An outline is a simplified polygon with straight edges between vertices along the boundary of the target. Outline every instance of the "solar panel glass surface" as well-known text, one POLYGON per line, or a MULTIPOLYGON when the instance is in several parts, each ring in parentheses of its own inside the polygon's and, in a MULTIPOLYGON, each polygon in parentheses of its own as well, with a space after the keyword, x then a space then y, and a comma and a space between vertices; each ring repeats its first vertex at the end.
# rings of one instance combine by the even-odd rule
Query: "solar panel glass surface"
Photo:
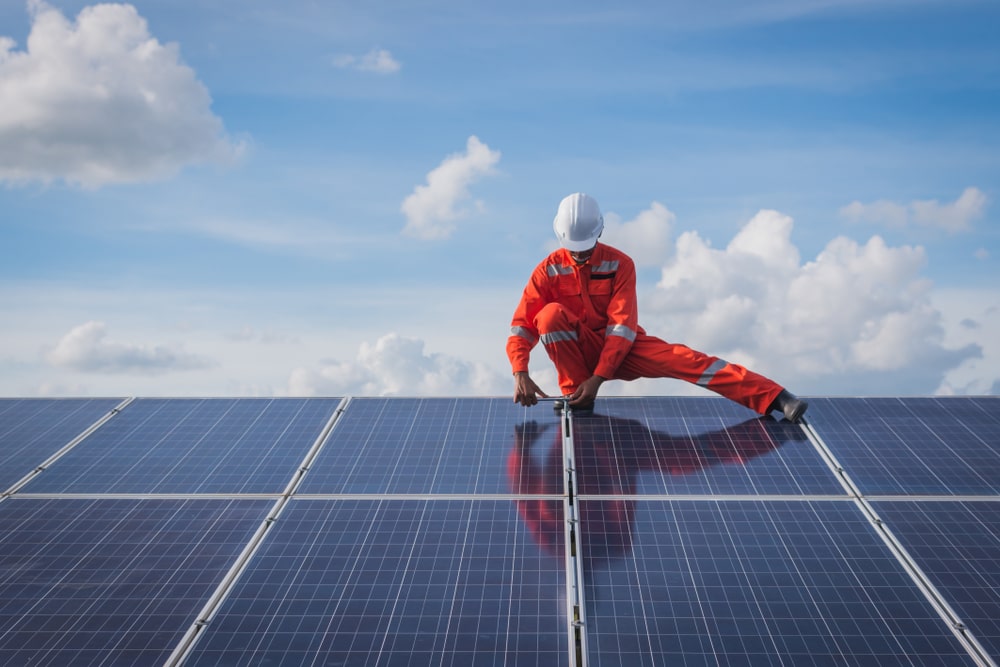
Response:
MULTIPOLYGON (((519 515, 518 507, 511 500, 293 500, 196 646, 187 665, 267 664, 272 665, 333 664, 395 665, 564 665, 568 663, 564 566, 559 535, 543 536, 543 547, 519 515)), ((561 516, 551 523, 562 531, 561 516)))
MULTIPOLYGON (((528 409, 512 403, 510 399, 469 398, 463 399, 372 399, 352 399, 304 480, 299 492, 306 494, 489 494, 539 493, 522 484, 516 459, 527 440, 545 440, 533 448, 538 454, 558 435, 558 420, 548 403, 528 409)), ((560 469, 558 493, 562 493, 560 469)))
POLYGON ((13 499, 0 503, 0 665, 162 665, 265 517, 272 500, 119 500, 13 499))
POLYGON ((969 400, 951 397, 936 398, 868 398, 814 399, 809 412, 809 421, 864 495, 928 494, 971 495, 1000 493, 1000 397, 969 400))
POLYGON ((663 397, 635 399, 612 399, 601 401, 594 415, 573 419, 579 494, 586 495, 845 495, 845 491, 800 427, 787 421, 759 417, 728 400, 702 397, 663 397))
POLYGON ((282 493, 340 402, 336 399, 140 399, 133 402, 26 486, 25 493, 282 493))
POLYGON ((586 613, 591 665, 692 665, 975 664, 853 503, 842 501, 670 501, 632 500, 625 504, 581 499, 586 613))
POLYGON ((0 491, 8 489, 40 465, 118 405, 123 399, 96 398, 92 399, 0 399, 0 491))

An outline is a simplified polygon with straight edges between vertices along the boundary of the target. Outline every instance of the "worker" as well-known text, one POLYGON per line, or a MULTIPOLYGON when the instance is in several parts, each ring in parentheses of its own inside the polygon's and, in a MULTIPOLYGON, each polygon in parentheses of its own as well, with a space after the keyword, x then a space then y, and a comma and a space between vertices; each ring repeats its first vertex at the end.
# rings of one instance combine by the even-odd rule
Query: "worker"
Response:
POLYGON ((577 192, 562 199, 554 220, 554 229, 561 247, 547 256, 532 273, 515 312, 506 348, 515 379, 514 401, 526 406, 536 405, 539 397, 549 398, 530 377, 528 364, 531 351, 540 340, 557 370, 561 394, 575 414, 591 413, 601 385, 611 379, 674 378, 697 384, 764 415, 778 411, 789 421, 798 422, 809 405, 772 380, 740 366, 681 345, 650 336, 638 324, 635 263, 623 252, 598 241, 603 231, 603 217, 596 199, 577 192))

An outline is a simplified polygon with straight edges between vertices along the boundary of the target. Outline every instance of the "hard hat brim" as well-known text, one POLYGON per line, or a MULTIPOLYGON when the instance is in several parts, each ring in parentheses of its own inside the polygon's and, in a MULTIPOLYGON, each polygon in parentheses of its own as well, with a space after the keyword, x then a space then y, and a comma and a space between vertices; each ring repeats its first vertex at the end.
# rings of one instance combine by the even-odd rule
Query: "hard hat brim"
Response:
POLYGON ((580 252, 588 250, 595 246, 600 235, 599 234, 591 238, 580 241, 574 241, 567 239, 559 239, 560 245, 565 249, 572 252, 580 252))

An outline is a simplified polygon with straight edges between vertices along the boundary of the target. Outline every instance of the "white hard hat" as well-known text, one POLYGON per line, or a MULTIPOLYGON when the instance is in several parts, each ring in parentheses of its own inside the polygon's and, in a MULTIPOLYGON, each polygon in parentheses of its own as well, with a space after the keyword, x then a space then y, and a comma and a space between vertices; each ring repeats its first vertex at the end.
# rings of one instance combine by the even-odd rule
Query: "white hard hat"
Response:
POLYGON ((566 197, 561 201, 553 224, 554 230, 561 246, 570 251, 579 252, 591 249, 603 231, 604 221, 597 201, 588 195, 581 193, 575 193, 566 197))

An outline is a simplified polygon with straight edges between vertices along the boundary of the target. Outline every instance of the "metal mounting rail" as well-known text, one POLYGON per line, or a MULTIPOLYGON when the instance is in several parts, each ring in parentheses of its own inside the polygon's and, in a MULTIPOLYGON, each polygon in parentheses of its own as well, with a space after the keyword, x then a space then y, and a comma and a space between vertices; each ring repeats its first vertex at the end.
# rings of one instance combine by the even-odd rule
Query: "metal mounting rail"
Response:
POLYGON ((565 549, 567 597, 567 629, 569 641, 570 664, 579 667, 587 665, 588 656, 584 595, 582 536, 578 499, 576 488, 576 471, 573 434, 572 410, 563 408, 562 413, 562 442, 564 465, 564 489, 565 549))
POLYGON ((857 505, 906 572, 977 664, 983 667, 998 667, 996 663, 968 628, 886 524, 881 519, 868 499, 850 477, 829 448, 809 422, 803 419, 801 427, 810 441, 817 449, 830 467, 834 471, 857 505))

